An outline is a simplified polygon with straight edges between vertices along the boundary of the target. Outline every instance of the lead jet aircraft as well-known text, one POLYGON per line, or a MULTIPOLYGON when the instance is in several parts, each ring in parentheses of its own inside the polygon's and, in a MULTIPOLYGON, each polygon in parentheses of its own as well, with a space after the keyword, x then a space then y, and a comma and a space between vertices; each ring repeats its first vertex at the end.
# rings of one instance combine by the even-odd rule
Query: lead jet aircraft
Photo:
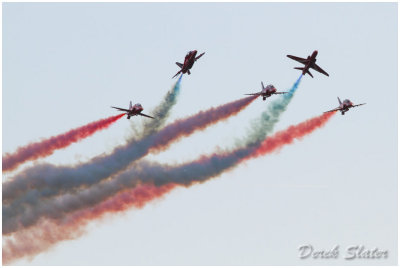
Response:
POLYGON ((264 101, 269 97, 272 95, 279 94, 284 94, 289 92, 277 92, 277 90, 272 84, 268 85, 265 88, 263 82, 261 82, 262 90, 260 92, 256 93, 245 94, 245 95, 249 95, 262 96, 264 101))
POLYGON ((313 79, 313 76, 309 70, 309 68, 311 68, 327 76, 329 76, 329 74, 327 73, 315 63, 316 61, 316 57, 318 53, 318 52, 316 49, 312 54, 312 55, 307 57, 307 59, 302 58, 290 55, 288 55, 286 56, 305 65, 304 67, 295 67, 294 69, 302 70, 302 74, 305 75, 306 73, 310 75, 313 79))
POLYGON ((194 51, 190 51, 186 54, 185 59, 183 64, 178 62, 175 63, 182 69, 171 78, 173 78, 177 76, 178 74, 183 73, 183 74, 188 73, 190 76, 190 70, 192 67, 195 61, 196 61, 202 56, 206 53, 204 52, 199 55, 196 58, 197 50, 192 50, 194 51))
POLYGON ((111 106, 111 107, 116 109, 122 111, 126 112, 127 116, 127 119, 130 119, 131 116, 136 116, 138 115, 154 119, 156 119, 153 117, 142 113, 143 109, 142 105, 139 103, 138 103, 133 106, 132 105, 132 101, 130 101, 129 108, 130 109, 125 109, 117 107, 115 107, 111 106))
POLYGON ((348 99, 345 99, 342 103, 341 101, 339 97, 338 96, 339 105, 340 106, 332 110, 325 112, 326 113, 338 111, 341 111, 342 116, 343 115, 351 108, 352 108, 366 104, 366 103, 359 104, 355 105, 348 99))

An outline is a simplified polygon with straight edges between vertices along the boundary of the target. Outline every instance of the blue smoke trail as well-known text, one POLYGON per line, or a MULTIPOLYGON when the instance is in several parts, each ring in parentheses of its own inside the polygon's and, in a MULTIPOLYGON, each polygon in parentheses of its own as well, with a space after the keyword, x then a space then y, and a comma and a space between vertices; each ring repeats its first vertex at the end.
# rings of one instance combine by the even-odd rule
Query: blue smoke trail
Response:
POLYGON ((267 134, 272 132, 275 125, 279 120, 282 113, 285 112, 297 89, 301 81, 302 75, 301 75, 286 94, 281 95, 280 97, 271 102, 266 111, 262 112, 260 118, 256 120, 251 123, 252 127, 250 132, 247 137, 242 143, 244 142, 244 147, 252 147, 257 146, 265 139, 267 134))
POLYGON ((292 98, 298 87, 301 81, 301 78, 304 76, 301 74, 287 94, 284 94, 283 98, 292 98))
POLYGON ((159 131, 165 124, 171 112, 172 108, 176 103, 180 92, 180 88, 182 76, 182 74, 177 81, 172 89, 165 95, 163 100, 151 113, 157 119, 153 120, 145 120, 143 129, 142 133, 138 134, 139 138, 143 138, 153 134, 159 131))

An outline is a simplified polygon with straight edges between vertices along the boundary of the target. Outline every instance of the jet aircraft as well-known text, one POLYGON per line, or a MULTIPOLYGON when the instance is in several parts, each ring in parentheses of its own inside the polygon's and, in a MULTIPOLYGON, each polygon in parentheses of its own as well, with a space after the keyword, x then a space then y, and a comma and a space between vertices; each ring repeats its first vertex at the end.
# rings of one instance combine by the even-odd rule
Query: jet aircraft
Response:
POLYGON ((346 99, 342 102, 338 96, 339 105, 340 106, 332 110, 325 112, 326 113, 338 111, 340 111, 343 116, 350 108, 352 108, 366 104, 366 103, 359 104, 355 105, 348 99, 346 99))
POLYGON ((277 92, 277 90, 272 84, 268 85, 265 87, 262 81, 261 84, 262 90, 260 92, 256 93, 244 94, 247 95, 251 95, 262 96, 264 101, 265 100, 272 95, 279 94, 284 94, 289 92, 277 92))
POLYGON ((315 63, 316 61, 316 57, 318 53, 318 52, 316 49, 312 54, 312 55, 307 57, 307 59, 302 58, 290 55, 288 55, 286 56, 305 65, 304 67, 295 67, 294 69, 302 70, 302 74, 305 75, 306 73, 310 75, 313 79, 313 76, 309 70, 309 68, 311 68, 327 76, 329 76, 329 74, 327 73, 315 63))
POLYGON ((197 50, 192 50, 194 51, 190 51, 186 54, 185 59, 183 65, 182 63, 176 62, 176 64, 182 69, 171 78, 173 78, 177 76, 178 74, 183 73, 183 74, 188 73, 189 75, 191 74, 190 70, 192 67, 195 61, 196 61, 202 56, 206 53, 204 52, 199 55, 196 58, 197 50))
POLYGON ((138 115, 154 119, 156 119, 153 117, 142 113, 143 109, 142 105, 139 103, 136 104, 132 106, 132 101, 130 101, 129 108, 130 109, 125 109, 117 107, 110 106, 113 108, 122 111, 126 112, 127 118, 128 119, 130 119, 131 116, 136 116, 138 115))

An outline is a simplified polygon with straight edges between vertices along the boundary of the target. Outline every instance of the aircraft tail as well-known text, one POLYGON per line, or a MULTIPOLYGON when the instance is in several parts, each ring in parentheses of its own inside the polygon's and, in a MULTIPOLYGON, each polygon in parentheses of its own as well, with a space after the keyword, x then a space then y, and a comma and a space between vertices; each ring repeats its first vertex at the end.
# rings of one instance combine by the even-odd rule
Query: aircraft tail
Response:
POLYGON ((181 69, 183 66, 183 64, 178 62, 176 62, 176 66, 177 64, 181 69))
POLYGON ((265 88, 263 82, 261 80, 262 89, 264 89, 265 88))
POLYGON ((341 106, 342 103, 339 97, 337 97, 339 103, 341 106))
POLYGON ((172 78, 174 78, 179 75, 182 71, 182 70, 178 71, 172 78))
POLYGON ((294 69, 301 70, 303 72, 303 76, 305 73, 309 74, 313 79, 313 76, 309 70, 308 70, 305 72, 304 73, 305 68, 303 67, 294 67, 294 69))
POLYGON ((132 108, 132 101, 130 101, 129 108, 130 111, 132 108))

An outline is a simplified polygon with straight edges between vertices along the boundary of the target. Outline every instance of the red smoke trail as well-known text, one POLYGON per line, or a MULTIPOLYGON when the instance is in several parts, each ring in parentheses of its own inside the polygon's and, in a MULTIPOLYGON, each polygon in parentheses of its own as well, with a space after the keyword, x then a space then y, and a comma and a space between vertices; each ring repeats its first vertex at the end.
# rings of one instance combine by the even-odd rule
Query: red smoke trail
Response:
POLYGON ((8 153, 3 157, 2 162, 2 167, 3 171, 8 171, 12 170, 16 168, 21 164, 29 160, 34 160, 51 155, 55 150, 61 149, 66 147, 73 143, 77 142, 87 137, 92 135, 96 132, 103 129, 107 128, 113 123, 126 114, 120 114, 118 115, 99 120, 80 127, 69 131, 63 134, 46 139, 39 142, 32 143, 28 145, 23 147, 19 147, 16 152, 12 154, 8 153))
POLYGON ((309 134, 315 130, 324 126, 328 121, 335 113, 331 112, 329 113, 325 113, 319 116, 310 119, 296 125, 291 126, 285 130, 278 132, 272 136, 265 139, 261 145, 248 157, 243 159, 243 161, 252 158, 258 157, 274 151, 279 149, 285 145, 293 143, 294 140, 301 138, 309 134))
MULTIPOLYGON (((187 187, 191 185, 181 185, 177 183, 168 183, 157 187, 152 184, 143 184, 131 189, 122 191, 106 200, 91 208, 81 210, 70 214, 65 218, 59 221, 43 219, 40 223, 32 227, 18 231, 6 239, 3 236, 3 262, 7 263, 16 259, 27 257, 31 257, 50 248, 54 244, 63 240, 69 240, 77 238, 83 234, 85 225, 92 220, 99 219, 110 213, 123 212, 132 207, 141 208, 149 202, 162 196, 179 186, 187 187)), ((335 113, 326 113, 290 127, 271 136, 266 138, 263 143, 248 156, 243 158, 242 161, 271 153, 280 149, 285 145, 293 143, 295 139, 299 139, 311 133, 315 130, 324 126, 333 115, 335 113)), ((199 161, 206 161, 208 157, 203 156, 199 161)), ((220 157, 227 157, 227 153, 223 153, 220 157)), ((231 152, 233 155, 236 151, 231 152)), ((197 182, 193 182, 192 185, 197 182)))
MULTIPOLYGON (((141 207, 146 203, 160 196, 178 186, 186 186, 176 183, 170 183, 157 187, 151 184, 142 184, 131 190, 124 190, 114 196, 91 208, 83 210, 74 214, 75 215, 80 215, 74 219, 75 223, 79 218, 90 219, 94 219, 105 213, 120 211, 130 207, 130 206, 141 207)), ((296 125, 293 125, 282 131, 278 132, 270 137, 267 137, 262 143, 249 157, 245 157, 242 161, 261 156, 279 150, 284 146, 293 143, 295 139, 299 139, 311 133, 317 129, 323 127, 333 115, 335 113, 326 113, 307 120, 296 125)), ((201 160, 203 160, 208 157, 202 157, 201 160)), ((224 153, 222 157, 227 157, 224 153)))
MULTIPOLYGON (((3 234, 17 230, 18 226, 12 223, 8 224, 19 211, 28 210, 27 207, 40 203, 43 188, 51 189, 51 191, 44 190, 47 199, 52 196, 59 195, 81 187, 88 187, 99 182, 124 169, 133 162, 147 155, 148 153, 155 152, 165 149, 173 143, 186 136, 190 135, 196 131, 202 130, 218 122, 226 119, 237 114, 244 109, 255 100, 257 96, 246 97, 215 107, 199 112, 194 115, 181 119, 176 120, 157 132, 123 146, 115 148, 111 154, 106 156, 97 157, 86 163, 75 168, 52 166, 44 171, 35 167, 27 169, 20 173, 9 182, 3 184, 3 204, 11 201, 8 207, 3 206, 3 215, 7 223, 3 222, 3 234), (25 193, 28 198, 23 197, 17 198, 25 193), (49 185, 49 181, 55 182, 49 185), (32 194, 26 193, 30 190, 32 194), (26 209, 21 207, 26 205, 26 209)), ((24 227, 27 227, 35 223, 38 218, 37 215, 29 218, 29 223, 25 222, 24 227)))
POLYGON ((9 237, 3 237, 3 247, 2 252, 3 260, 3 264, 7 264, 17 259, 24 258, 32 259, 36 255, 48 249, 54 244, 60 241, 76 239, 85 233, 84 227, 92 220, 101 218, 110 213, 124 212, 132 207, 141 208, 151 201, 164 195, 174 189, 177 185, 170 183, 159 187, 149 184, 144 184, 132 189, 124 191, 113 197, 104 201, 93 208, 75 212, 60 222, 52 220, 43 220, 35 226, 20 231, 9 237))
POLYGON ((196 131, 205 129, 210 125, 220 121, 226 120, 228 118, 237 114, 244 109, 259 96, 250 96, 215 107, 209 109, 205 111, 201 111, 196 114, 186 118, 177 120, 170 124, 159 132, 154 138, 153 145, 150 149, 150 153, 154 153, 165 150, 170 146, 172 142, 176 142, 181 138, 189 135, 196 131))

